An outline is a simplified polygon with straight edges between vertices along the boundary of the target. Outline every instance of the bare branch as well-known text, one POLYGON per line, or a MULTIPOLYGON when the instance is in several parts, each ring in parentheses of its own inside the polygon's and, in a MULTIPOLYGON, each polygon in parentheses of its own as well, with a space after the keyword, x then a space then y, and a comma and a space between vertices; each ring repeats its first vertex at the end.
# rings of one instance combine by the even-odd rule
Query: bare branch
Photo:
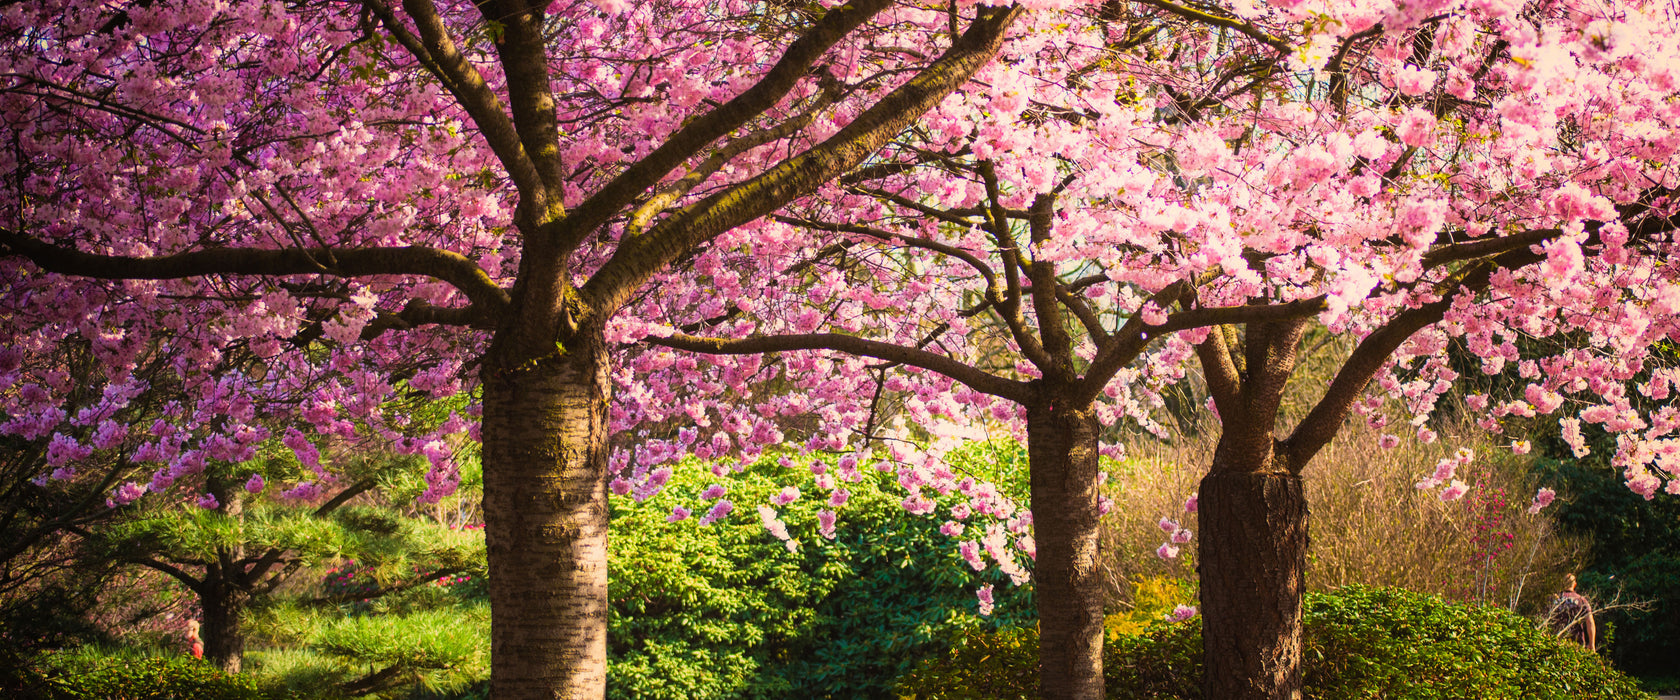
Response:
POLYGON ((68 275, 106 279, 176 279, 222 274, 277 276, 300 275, 325 275, 348 277, 383 275, 418 275, 446 281, 464 293, 484 313, 498 313, 509 304, 508 294, 493 282, 485 272, 465 256, 449 251, 419 246, 398 247, 350 248, 333 251, 330 258, 326 249, 296 249, 215 248, 151 257, 99 255, 53 245, 0 229, 0 255, 17 255, 28 259, 44 270, 68 275), (321 260, 336 259, 332 267, 323 266, 321 260))
POLYGON ((939 373, 981 392, 1022 403, 1031 399, 1029 384, 996 376, 947 356, 922 350, 840 334, 827 333, 794 335, 759 336, 742 339, 709 338, 678 334, 667 337, 649 337, 644 340, 651 344, 693 352, 719 355, 764 353, 803 350, 832 350, 917 367, 939 373))
POLYGON ((1219 16, 1191 8, 1174 4, 1165 0, 1137 0, 1143 4, 1150 6, 1191 21, 1212 26, 1232 29, 1251 37, 1273 48, 1282 54, 1289 54, 1294 50, 1288 43, 1238 19, 1219 16))

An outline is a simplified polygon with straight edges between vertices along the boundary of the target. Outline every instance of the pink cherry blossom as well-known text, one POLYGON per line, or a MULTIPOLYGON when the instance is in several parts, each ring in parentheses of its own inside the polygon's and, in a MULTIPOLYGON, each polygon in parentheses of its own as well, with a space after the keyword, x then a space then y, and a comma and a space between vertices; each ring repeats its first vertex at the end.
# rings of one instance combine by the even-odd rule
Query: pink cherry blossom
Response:
POLYGON ((730 501, 726 499, 718 501, 703 515, 697 521, 700 525, 705 526, 722 519, 728 516, 733 510, 735 505, 730 501))
POLYGON ((140 498, 146 491, 146 487, 136 482, 125 482, 116 488, 106 502, 108 507, 114 508, 126 505, 140 498))
POLYGON ((982 571, 985 567, 985 563, 981 553, 980 543, 970 540, 959 543, 958 548, 959 553, 964 560, 972 568, 976 571, 982 571))
POLYGON ((1471 487, 1461 480, 1454 479, 1444 488, 1440 491, 1440 499, 1445 502, 1455 501, 1462 497, 1471 487))
POLYGON ((976 593, 979 613, 983 616, 987 616, 991 615, 995 608, 993 587, 990 583, 979 588, 976 593))

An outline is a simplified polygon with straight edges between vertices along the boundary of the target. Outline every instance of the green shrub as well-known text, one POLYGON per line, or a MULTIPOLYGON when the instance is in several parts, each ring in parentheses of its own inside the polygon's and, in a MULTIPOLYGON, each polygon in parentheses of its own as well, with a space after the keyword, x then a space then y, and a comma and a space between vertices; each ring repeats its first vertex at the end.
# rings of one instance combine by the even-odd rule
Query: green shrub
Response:
POLYGON ((31 690, 44 700, 268 700, 283 697, 278 693, 263 689, 253 677, 237 675, 228 675, 200 660, 181 655, 143 656, 132 654, 108 654, 100 650, 85 648, 74 653, 51 654, 43 658, 43 669, 38 676, 45 682, 31 690))
MULTIPOLYGON (((1303 672, 1305 697, 1315 699, 1384 698, 1402 700, 1452 700, 1478 698, 1550 700, 1650 698, 1635 683, 1580 646, 1545 635, 1533 622, 1499 609, 1452 604, 1435 597, 1396 589, 1351 587, 1306 597, 1303 672)), ((951 653, 914 671, 898 686, 901 693, 918 699, 1027 697, 1035 694, 1037 654, 1031 629, 966 635, 951 653)), ((1108 697, 1200 699, 1201 655, 1200 617, 1187 624, 1160 624, 1141 635, 1113 635, 1105 646, 1104 660, 1108 697)))
POLYGON ((903 494, 890 476, 866 469, 863 482, 842 484, 853 496, 838 512, 835 540, 820 536, 815 518, 828 494, 815 488, 806 469, 789 470, 768 459, 721 480, 700 469, 679 468, 664 493, 641 504, 627 498, 613 499, 608 696, 615 698, 889 697, 895 680, 925 655, 943 650, 957 631, 1017 623, 1031 617, 1031 598, 994 572, 975 574, 956 553, 956 541, 937 532, 942 519, 908 516, 898 503, 903 494), (712 482, 725 483, 738 510, 727 519, 703 527, 693 518, 674 523, 665 521, 673 505, 696 506, 699 494, 712 482), (804 495, 777 511, 798 546, 793 552, 766 532, 753 508, 787 485, 796 485, 804 495), (991 619, 977 616, 974 589, 983 583, 993 583, 998 606, 991 619))
POLYGON ((1449 604, 1437 598, 1394 589, 1349 588, 1330 595, 1308 596, 1304 669, 1310 697, 1402 697, 1411 699, 1504 698, 1645 698, 1634 682, 1582 647, 1547 635, 1531 621, 1498 608, 1449 604))
POLYGON ((1620 471, 1606 464, 1600 454, 1614 454, 1614 443, 1595 449, 1585 460, 1543 460, 1537 467, 1546 483, 1557 485, 1560 494, 1555 515, 1563 531, 1591 536, 1593 544, 1590 564, 1580 574, 1581 591, 1601 606, 1611 602, 1644 604, 1643 609, 1621 608, 1601 616, 1600 648, 1624 671, 1642 676, 1672 674, 1680 654, 1680 543, 1680 502, 1663 496, 1648 501, 1626 488, 1620 471), (1613 640, 1602 632, 1612 625, 1616 633, 1613 640))

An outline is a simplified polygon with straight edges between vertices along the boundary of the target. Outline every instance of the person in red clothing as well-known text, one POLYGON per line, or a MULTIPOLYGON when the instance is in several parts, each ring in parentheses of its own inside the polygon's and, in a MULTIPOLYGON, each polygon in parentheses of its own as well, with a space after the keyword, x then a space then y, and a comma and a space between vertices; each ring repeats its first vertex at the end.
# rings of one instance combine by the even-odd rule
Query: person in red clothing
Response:
POLYGON ((1591 651, 1596 651, 1596 628, 1591 603, 1587 598, 1576 592, 1577 581, 1574 574, 1566 574, 1564 580, 1564 589, 1552 600, 1547 617, 1547 623, 1557 637, 1573 640, 1581 644, 1591 651))
POLYGON ((198 633, 200 628, 200 623, 195 620, 188 620, 186 633, 190 646, 190 652, 193 657, 202 659, 204 651, 204 644, 198 633))

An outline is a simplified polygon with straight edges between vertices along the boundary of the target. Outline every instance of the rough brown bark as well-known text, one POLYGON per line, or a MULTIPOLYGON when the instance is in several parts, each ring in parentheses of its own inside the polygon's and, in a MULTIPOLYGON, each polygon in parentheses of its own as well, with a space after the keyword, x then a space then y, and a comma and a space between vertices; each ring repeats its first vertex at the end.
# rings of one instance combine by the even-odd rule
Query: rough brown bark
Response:
POLYGON ((1040 629, 1040 694, 1043 698, 1093 700, 1105 697, 1102 665, 1104 584, 1098 565, 1098 424, 1090 407, 1074 409, 1050 400, 1028 405, 1028 443, 1034 535, 1037 550, 1034 574, 1040 629))
POLYGON ((500 700, 568 698, 603 698, 606 669, 607 568, 606 417, 610 392, 609 365, 599 328, 569 339, 561 349, 550 343, 547 353, 493 346, 483 369, 484 400, 483 429, 486 527, 492 621, 492 696, 500 700))
POLYGON ((244 591, 238 590, 220 575, 208 578, 198 591, 202 615, 200 634, 204 644, 204 659, 227 673, 237 673, 241 670, 245 640, 242 622, 247 597, 244 591))
POLYGON ((1307 544, 1307 505, 1299 476, 1286 470, 1256 470, 1226 467, 1217 457, 1214 469, 1200 482, 1199 521, 1202 532, 1199 567, 1205 653, 1203 696, 1228 700, 1287 700, 1301 698, 1301 621, 1304 567, 1307 544))

